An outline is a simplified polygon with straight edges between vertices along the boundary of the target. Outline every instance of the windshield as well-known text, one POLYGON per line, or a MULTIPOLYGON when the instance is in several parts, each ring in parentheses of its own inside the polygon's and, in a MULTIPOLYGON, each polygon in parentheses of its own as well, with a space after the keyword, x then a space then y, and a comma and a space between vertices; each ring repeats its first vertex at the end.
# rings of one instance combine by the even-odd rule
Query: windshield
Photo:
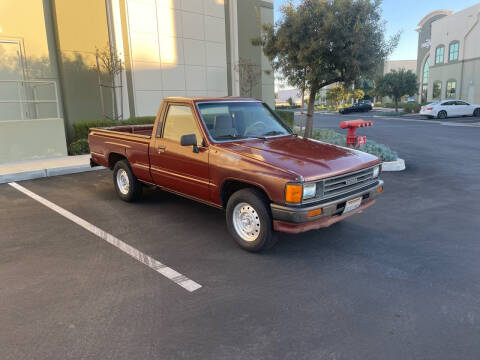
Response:
POLYGON ((270 136, 286 135, 291 134, 291 130, 278 119, 267 106, 260 102, 219 102, 215 103, 209 102, 207 103, 198 103, 197 105, 205 126, 211 137, 215 140, 224 140, 241 138, 256 137, 264 138, 270 136))

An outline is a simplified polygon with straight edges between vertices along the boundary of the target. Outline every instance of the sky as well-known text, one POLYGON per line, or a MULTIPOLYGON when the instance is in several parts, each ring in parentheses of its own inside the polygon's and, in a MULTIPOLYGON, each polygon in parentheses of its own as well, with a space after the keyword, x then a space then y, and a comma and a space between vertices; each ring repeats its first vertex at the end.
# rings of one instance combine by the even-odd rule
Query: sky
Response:
MULTIPOLYGON (((418 23, 423 17, 434 10, 443 9, 448 9, 456 12, 478 3, 478 1, 470 0, 383 0, 382 9, 382 13, 383 17, 386 22, 386 36, 388 37, 402 30, 400 41, 396 49, 389 57, 390 60, 415 60, 417 56, 418 33, 415 31, 418 23)), ((275 16, 275 21, 280 17, 279 8, 286 0, 274 0, 275 16)))

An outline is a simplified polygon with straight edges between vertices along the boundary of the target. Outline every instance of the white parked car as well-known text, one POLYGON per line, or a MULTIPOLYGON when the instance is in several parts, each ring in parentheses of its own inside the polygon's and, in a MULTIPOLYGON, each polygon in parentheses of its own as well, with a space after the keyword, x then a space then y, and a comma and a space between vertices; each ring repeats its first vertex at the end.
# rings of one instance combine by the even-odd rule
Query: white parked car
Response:
POLYGON ((456 100, 445 100, 443 101, 435 102, 421 107, 420 114, 431 118, 436 117, 440 119, 444 119, 448 117, 465 116, 473 116, 480 117, 480 105, 474 104, 470 104, 464 101, 456 100))

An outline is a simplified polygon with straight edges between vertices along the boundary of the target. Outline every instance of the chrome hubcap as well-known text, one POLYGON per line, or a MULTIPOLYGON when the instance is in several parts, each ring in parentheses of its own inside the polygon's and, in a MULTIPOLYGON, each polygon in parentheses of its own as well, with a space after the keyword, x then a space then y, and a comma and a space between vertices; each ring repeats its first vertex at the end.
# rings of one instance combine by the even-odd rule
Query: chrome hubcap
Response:
POLYGON ((127 195, 129 191, 129 179, 127 173, 124 169, 120 169, 117 173, 116 179, 117 181, 117 185, 119 190, 123 195, 127 195))
POLYGON ((261 226, 259 216, 255 209, 249 204, 244 202, 241 202, 234 207, 233 214, 233 224, 236 231, 239 236, 244 240, 250 242, 254 241, 258 238, 260 231, 261 226))

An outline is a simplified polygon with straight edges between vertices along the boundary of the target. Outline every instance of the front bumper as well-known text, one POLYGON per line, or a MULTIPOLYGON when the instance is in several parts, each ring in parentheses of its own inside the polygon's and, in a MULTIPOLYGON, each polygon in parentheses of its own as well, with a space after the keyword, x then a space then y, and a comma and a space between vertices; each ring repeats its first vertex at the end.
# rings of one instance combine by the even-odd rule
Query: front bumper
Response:
POLYGON ((379 188, 383 188, 383 180, 378 181, 352 193, 343 195, 339 197, 318 202, 316 204, 303 207, 286 206, 277 204, 271 204, 271 209, 273 220, 273 226, 275 231, 293 233, 297 233, 329 226, 363 210, 375 203, 375 199, 379 193, 379 188), (356 209, 345 214, 343 214, 346 202, 359 197, 362 197, 361 205, 356 209), (322 209, 322 214, 311 217, 307 214, 312 211, 322 209))

